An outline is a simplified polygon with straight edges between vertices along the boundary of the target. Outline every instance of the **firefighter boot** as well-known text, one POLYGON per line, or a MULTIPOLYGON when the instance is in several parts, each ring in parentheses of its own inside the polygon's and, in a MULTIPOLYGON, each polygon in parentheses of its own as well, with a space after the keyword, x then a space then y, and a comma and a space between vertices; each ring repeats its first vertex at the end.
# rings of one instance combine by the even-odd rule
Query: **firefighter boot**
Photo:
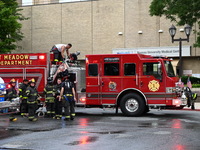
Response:
POLYGON ((13 122, 17 121, 17 118, 13 117, 10 117, 9 120, 13 122))
POLYGON ((35 118, 31 120, 34 122, 38 120, 39 119, 35 118))
POLYGON ((70 120, 70 116, 65 116, 65 119, 63 120, 68 121, 70 120))
POLYGON ((73 120, 74 120, 75 114, 76 113, 72 113, 70 119, 73 120))

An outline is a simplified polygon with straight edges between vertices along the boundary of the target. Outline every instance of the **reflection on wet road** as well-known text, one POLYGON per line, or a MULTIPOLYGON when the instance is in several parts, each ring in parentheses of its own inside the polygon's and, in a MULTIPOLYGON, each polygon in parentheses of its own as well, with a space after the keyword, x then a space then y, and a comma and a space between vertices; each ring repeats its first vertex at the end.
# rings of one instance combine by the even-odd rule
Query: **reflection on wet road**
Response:
POLYGON ((50 150, 57 149, 70 149, 74 150, 81 149, 85 150, 96 149, 101 150, 114 149, 118 150, 124 149, 128 150, 137 149, 147 150, 151 149, 156 150, 199 150, 200 144, 199 140, 200 134, 200 121, 199 112, 177 111, 159 111, 153 110, 145 116, 139 117, 127 117, 120 114, 117 115, 110 111, 103 112, 98 109, 91 110, 89 108, 87 114, 81 111, 77 113, 77 118, 73 121, 55 120, 48 118, 40 118, 38 122, 30 122, 23 118, 19 118, 17 122, 12 122, 10 123, 6 117, 0 118, 0 149, 23 149, 46 149, 50 150))

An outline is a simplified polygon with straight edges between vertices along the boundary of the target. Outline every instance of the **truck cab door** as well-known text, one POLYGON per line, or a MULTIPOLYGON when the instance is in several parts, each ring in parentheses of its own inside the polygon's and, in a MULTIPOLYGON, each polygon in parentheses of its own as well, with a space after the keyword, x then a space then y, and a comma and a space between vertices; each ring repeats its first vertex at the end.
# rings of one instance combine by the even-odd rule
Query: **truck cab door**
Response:
POLYGON ((119 56, 104 56, 102 60, 102 69, 100 78, 101 84, 100 92, 101 94, 101 104, 103 105, 107 105, 107 104, 111 105, 115 105, 116 104, 116 100, 117 96, 121 91, 122 84, 121 69, 122 71, 121 64, 121 57, 119 56))
POLYGON ((140 64, 141 69, 139 79, 139 86, 140 90, 144 93, 147 99, 149 105, 150 104, 165 104, 166 100, 166 83, 165 79, 163 75, 163 68, 161 62, 155 61, 150 61, 148 62, 144 62, 140 64))

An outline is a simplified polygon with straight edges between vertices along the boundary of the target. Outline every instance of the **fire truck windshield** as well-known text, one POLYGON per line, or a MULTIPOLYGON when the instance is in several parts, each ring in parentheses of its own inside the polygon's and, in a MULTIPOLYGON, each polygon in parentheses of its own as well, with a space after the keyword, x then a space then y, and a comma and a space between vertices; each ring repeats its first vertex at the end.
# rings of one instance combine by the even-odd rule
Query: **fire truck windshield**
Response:
POLYGON ((175 77, 175 75, 173 67, 171 63, 171 61, 164 61, 167 74, 169 77, 175 77))

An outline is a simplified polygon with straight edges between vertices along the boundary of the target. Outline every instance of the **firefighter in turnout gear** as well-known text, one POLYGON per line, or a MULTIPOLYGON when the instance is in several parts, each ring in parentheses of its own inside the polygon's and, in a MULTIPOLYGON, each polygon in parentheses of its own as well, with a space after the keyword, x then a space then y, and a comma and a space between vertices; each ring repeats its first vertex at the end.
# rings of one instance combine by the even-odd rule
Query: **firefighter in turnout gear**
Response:
POLYGON ((28 82, 28 79, 24 79, 22 84, 20 85, 19 90, 19 97, 21 98, 20 109, 21 115, 22 117, 27 116, 28 112, 28 108, 27 99, 26 90, 29 85, 28 84, 29 80, 28 82))
POLYGON ((69 119, 73 120, 75 116, 75 110, 74 108, 76 99, 76 95, 74 87, 74 85, 69 79, 68 80, 69 76, 66 76, 66 78, 64 82, 62 84, 61 92, 60 94, 59 101, 61 101, 61 97, 64 97, 62 98, 63 102, 64 111, 65 120, 69 120, 69 119))
MULTIPOLYGON (((12 101, 13 98, 17 98, 18 96, 16 88, 16 83, 15 79, 11 79, 10 82, 11 87, 10 88, 6 90, 6 100, 8 101, 12 101)), ((17 118, 13 116, 15 115, 11 114, 9 118, 11 122, 12 121, 17 121, 17 118)))
POLYGON ((29 121, 37 121, 37 118, 35 117, 37 106, 38 92, 35 86, 36 85, 35 80, 36 79, 31 79, 30 81, 30 85, 31 86, 27 87, 26 92, 27 97, 28 111, 29 116, 28 117, 29 121))
POLYGON ((46 96, 45 105, 46 103, 47 115, 49 117, 54 117, 55 113, 55 88, 53 84, 52 78, 50 76, 47 80, 47 84, 45 88, 44 89, 44 95, 46 96))
POLYGON ((56 91, 55 96, 55 114, 56 112, 55 118, 57 119, 61 119, 62 117, 62 101, 59 101, 60 94, 61 90, 62 82, 61 78, 58 78, 57 81, 57 83, 55 87, 56 91))

